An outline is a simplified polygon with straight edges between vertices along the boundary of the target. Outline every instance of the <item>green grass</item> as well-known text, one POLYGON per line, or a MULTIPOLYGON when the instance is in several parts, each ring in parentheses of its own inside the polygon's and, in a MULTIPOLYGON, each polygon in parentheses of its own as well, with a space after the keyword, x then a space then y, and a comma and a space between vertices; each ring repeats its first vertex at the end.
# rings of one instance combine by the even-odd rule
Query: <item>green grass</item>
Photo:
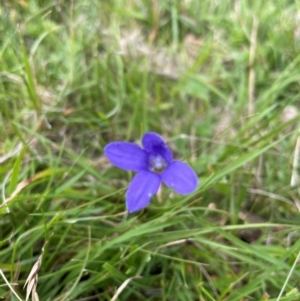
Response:
POLYGON ((1 12, 0 75, 0 172, 2 201, 0 207, 0 295, 3 300, 19 300, 12 294, 13 289, 23 301, 26 297, 25 282, 34 264, 43 252, 37 289, 40 300, 85 300, 242 301, 295 301, 300 299, 299 283, 300 269, 298 264, 300 243, 299 183, 291 188, 291 172, 300 173, 293 159, 299 134, 300 76, 300 39, 299 2, 282 0, 272 1, 150 0, 64 1, 23 0, 19 1, 2 1, 1 12), (145 131, 157 131, 166 139, 176 158, 182 159, 193 167, 199 176, 200 185, 195 193, 182 197, 165 187, 144 211, 128 215, 125 206, 125 191, 133 175, 110 165, 102 153, 106 144, 116 140, 139 141, 145 131), (294 109, 297 114, 287 119, 287 109, 294 109))

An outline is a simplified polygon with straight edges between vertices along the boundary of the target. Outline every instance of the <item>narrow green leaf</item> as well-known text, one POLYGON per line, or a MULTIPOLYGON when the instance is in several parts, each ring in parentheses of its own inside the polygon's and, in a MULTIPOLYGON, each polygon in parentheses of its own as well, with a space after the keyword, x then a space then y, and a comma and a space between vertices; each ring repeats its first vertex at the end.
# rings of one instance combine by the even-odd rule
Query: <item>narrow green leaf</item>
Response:
POLYGON ((18 182, 18 178, 22 161, 24 154, 25 154, 28 147, 26 144, 21 151, 15 163, 12 171, 10 183, 9 188, 9 194, 12 194, 16 187, 18 182))
POLYGON ((31 70, 30 63, 28 56, 27 51, 25 47, 24 43, 21 39, 21 48, 23 56, 23 59, 25 71, 25 80, 24 78, 27 87, 30 98, 32 101, 34 108, 39 115, 40 112, 40 105, 38 97, 35 86, 33 75, 31 70))
POLYGON ((61 186, 56 189, 56 193, 59 193, 70 187, 75 183, 83 176, 86 171, 84 170, 83 170, 73 177, 67 182, 61 186))

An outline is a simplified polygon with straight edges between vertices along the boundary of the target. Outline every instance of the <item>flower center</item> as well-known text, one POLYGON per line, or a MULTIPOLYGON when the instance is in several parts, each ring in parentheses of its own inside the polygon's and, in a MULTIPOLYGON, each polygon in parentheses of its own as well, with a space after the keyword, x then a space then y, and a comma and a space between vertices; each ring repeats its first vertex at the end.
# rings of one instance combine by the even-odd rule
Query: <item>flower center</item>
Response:
POLYGON ((150 162, 150 170, 157 173, 161 173, 164 170, 167 165, 167 164, 163 157, 159 155, 151 155, 149 160, 150 162))

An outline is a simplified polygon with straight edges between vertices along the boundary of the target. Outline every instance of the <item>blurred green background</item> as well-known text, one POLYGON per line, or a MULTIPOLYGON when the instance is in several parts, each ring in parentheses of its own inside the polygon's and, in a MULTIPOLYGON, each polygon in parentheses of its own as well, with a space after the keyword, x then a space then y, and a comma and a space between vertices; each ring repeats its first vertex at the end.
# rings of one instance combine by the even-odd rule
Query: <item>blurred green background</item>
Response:
POLYGON ((23 286, 34 264, 38 262, 40 267, 29 281, 35 287, 40 300, 108 300, 219 301, 300 300, 299 284, 300 270, 298 265, 300 241, 299 222, 299 165, 300 141, 299 135, 300 73, 300 2, 284 0, 253 1, 249 0, 75 0, 71 1, 3 0, 0 7, 0 176, 1 186, 0 223, 0 296, 3 300, 26 300, 26 291, 23 286), (145 210, 131 215, 126 214, 124 194, 133 174, 111 166, 102 153, 106 143, 117 140, 139 142, 145 131, 155 131, 164 137, 177 158, 190 164, 199 175, 200 187, 191 195, 183 197, 164 187, 145 210))

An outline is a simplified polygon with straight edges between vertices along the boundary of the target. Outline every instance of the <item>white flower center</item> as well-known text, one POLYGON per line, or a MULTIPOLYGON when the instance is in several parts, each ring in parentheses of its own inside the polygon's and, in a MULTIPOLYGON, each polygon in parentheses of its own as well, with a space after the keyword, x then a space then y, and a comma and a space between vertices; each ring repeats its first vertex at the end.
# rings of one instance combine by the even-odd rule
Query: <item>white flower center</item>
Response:
POLYGON ((161 173, 165 168, 167 164, 163 157, 159 155, 151 155, 150 158, 150 170, 157 173, 161 173))

